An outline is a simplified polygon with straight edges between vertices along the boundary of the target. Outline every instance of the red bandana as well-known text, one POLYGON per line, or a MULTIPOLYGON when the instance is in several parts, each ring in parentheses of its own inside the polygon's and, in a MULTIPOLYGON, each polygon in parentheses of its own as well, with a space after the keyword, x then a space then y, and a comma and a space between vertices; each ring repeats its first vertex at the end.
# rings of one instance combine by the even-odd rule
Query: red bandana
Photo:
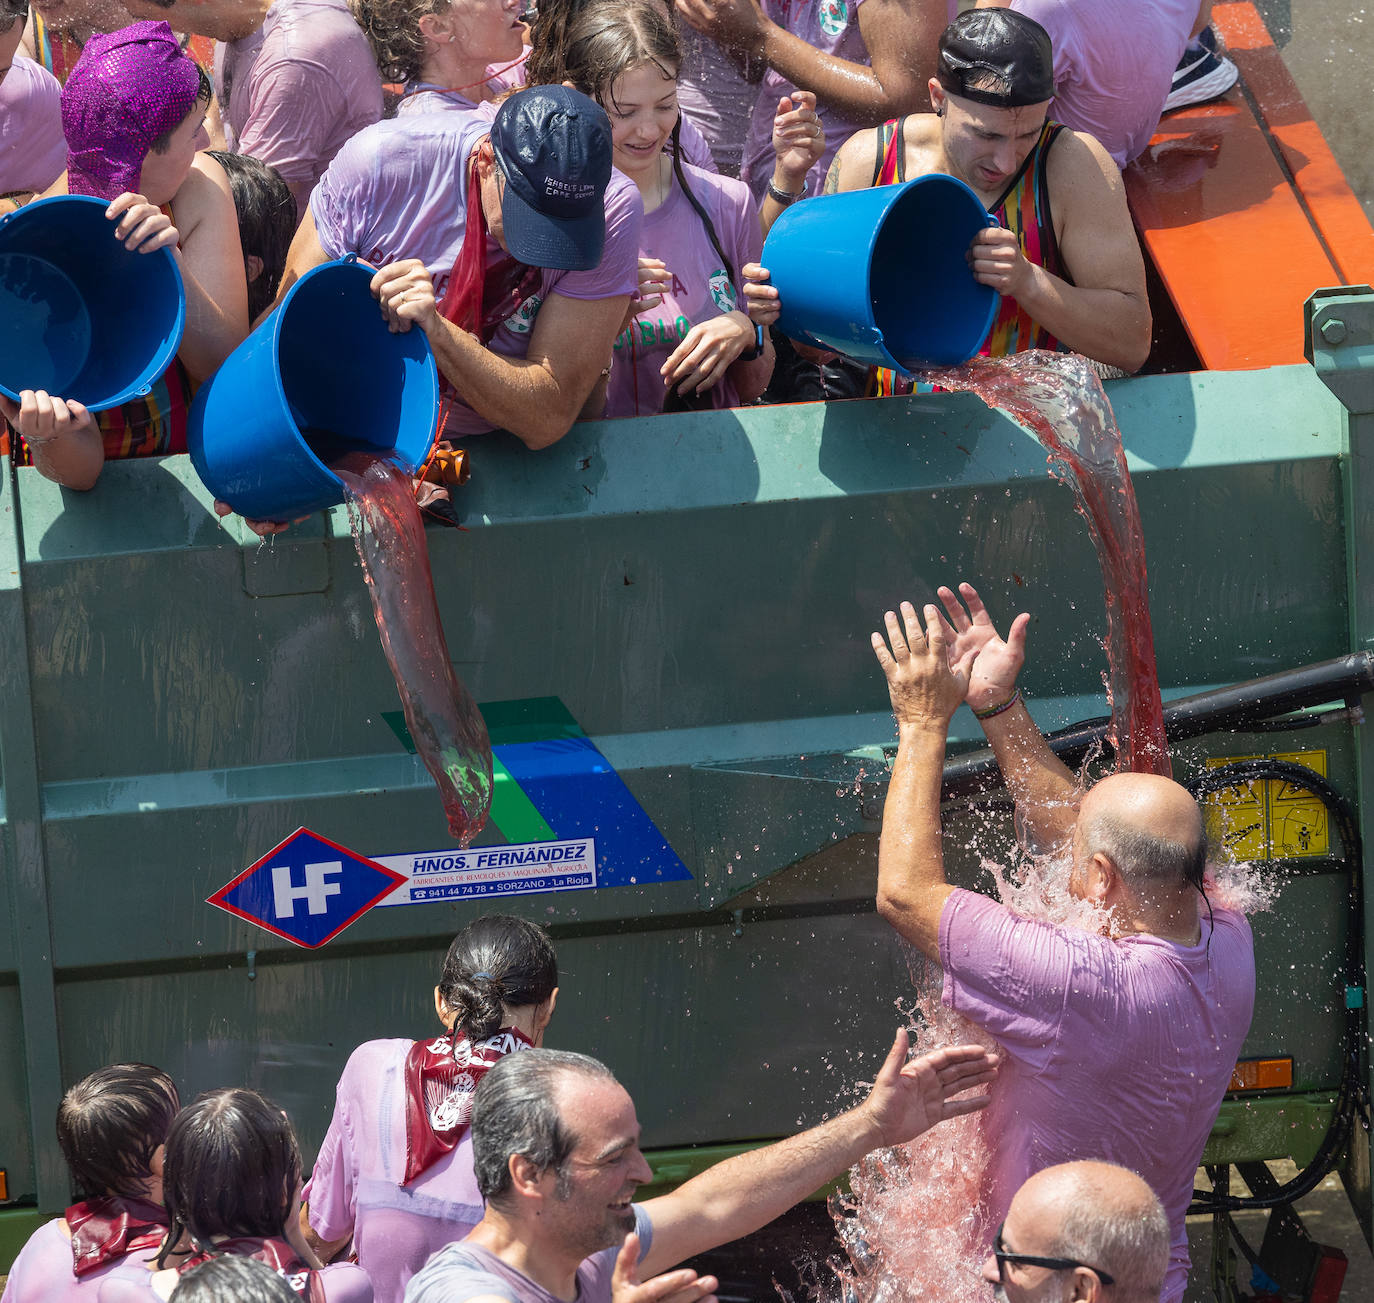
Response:
POLYGON ((407 1054, 405 1069, 407 1162, 402 1186, 412 1181, 462 1140, 471 1116, 473 1091, 487 1071, 509 1053, 534 1048, 533 1043, 518 1029, 507 1027, 475 1046, 456 1032, 427 1041, 415 1042, 407 1054))
POLYGON ((136 1251, 158 1248, 168 1228, 167 1214, 160 1205, 142 1199, 107 1196, 81 1202, 66 1209, 65 1219, 70 1229, 75 1276, 80 1277, 114 1260, 136 1251))
POLYGON ((455 263, 439 310, 442 316, 461 329, 477 336, 484 345, 489 343, 497 328, 514 314, 540 284, 541 270, 521 263, 507 253, 493 266, 487 267, 488 231, 475 155, 469 163, 466 216, 463 242, 455 263))
POLYGON ((323 1303, 324 1296, 318 1273, 308 1267, 301 1261, 293 1247, 285 1239, 244 1237, 221 1241, 208 1248, 199 1250, 176 1268, 179 1275, 214 1258, 228 1254, 253 1258, 266 1264, 282 1277, 297 1295, 314 1303, 323 1303))

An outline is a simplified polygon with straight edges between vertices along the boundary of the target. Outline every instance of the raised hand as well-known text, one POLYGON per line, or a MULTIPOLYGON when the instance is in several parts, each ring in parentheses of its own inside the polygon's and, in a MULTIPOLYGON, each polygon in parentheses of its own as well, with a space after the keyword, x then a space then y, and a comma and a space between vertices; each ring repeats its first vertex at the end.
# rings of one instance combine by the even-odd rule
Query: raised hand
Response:
POLYGON ((884 1147, 904 1144, 944 1120, 982 1110, 991 1100, 986 1093, 960 1099, 953 1098, 965 1091, 991 1083, 997 1075, 998 1057, 979 1045, 965 1044, 937 1050, 907 1062, 909 1039, 905 1029, 900 1029, 870 1094, 861 1107, 867 1110, 884 1147))
POLYGON ((783 192, 795 193, 799 190, 808 172, 825 151, 825 136, 816 111, 816 95, 807 91, 796 91, 790 96, 784 96, 779 101, 773 124, 772 143, 776 157, 774 183, 783 192))
POLYGON ((885 612, 886 638, 879 631, 870 635, 873 649, 887 680, 893 711, 898 723, 945 727, 965 697, 970 667, 977 652, 970 647, 951 662, 947 641, 947 625, 934 605, 925 606, 926 627, 923 631, 914 606, 909 601, 901 603, 902 625, 893 611, 885 612))
POLYGON ((617 1258, 612 1278, 612 1303, 717 1303, 714 1292, 718 1287, 717 1278, 710 1276, 700 1277, 691 1268, 681 1268, 666 1272, 641 1283, 638 1276, 640 1253, 639 1235, 632 1232, 626 1236, 617 1258))
POLYGON ((1017 678, 1024 662, 1026 636, 1030 618, 1028 613, 1020 613, 1012 623, 1005 640, 999 635, 978 593, 970 583, 960 583, 958 596, 946 586, 936 590, 949 620, 938 616, 943 627, 951 666, 963 664, 971 652, 973 657, 969 666, 966 699, 972 710, 983 710, 1008 700, 1015 691, 1017 678))

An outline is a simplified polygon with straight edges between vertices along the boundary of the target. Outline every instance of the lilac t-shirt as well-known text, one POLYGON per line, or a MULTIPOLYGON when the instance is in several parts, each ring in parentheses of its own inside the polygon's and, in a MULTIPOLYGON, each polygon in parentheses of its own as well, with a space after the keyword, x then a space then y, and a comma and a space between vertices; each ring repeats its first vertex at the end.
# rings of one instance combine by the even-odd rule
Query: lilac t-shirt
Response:
MULTIPOLYGON (((494 1295, 515 1303, 562 1303, 555 1296, 486 1249, 464 1242, 450 1245, 432 1258, 426 1267, 413 1278, 405 1293, 405 1303, 460 1303, 479 1296, 494 1295)), ((576 1303, 611 1303, 611 1280, 620 1247, 619 1243, 584 1259, 576 1271, 576 1303)), ((641 1259, 651 1250, 653 1227, 643 1205, 633 1205, 641 1259)))
POLYGON ((101 1282, 115 1269, 118 1260, 100 1267, 77 1278, 73 1270, 73 1255, 70 1236, 62 1230, 62 1220, 54 1218, 36 1230, 20 1251, 10 1269, 0 1303, 96 1303, 101 1282))
POLYGON ((1185 1219, 1197 1166, 1251 1022, 1255 983, 1253 942, 1248 921, 1238 913, 1216 908, 1212 926, 1204 915, 1196 947, 1142 934, 1116 940, 1025 918, 984 895, 959 889, 952 892, 941 913, 939 933, 944 1003, 994 1035, 1006 1055, 983 1122, 992 1156, 986 1173, 989 1239, 1023 1181, 1046 1166, 1082 1159, 1110 1160, 1138 1173, 1153 1187, 1169 1216, 1173 1235, 1163 1303, 1181 1300, 1189 1268, 1185 1219))
MULTIPOLYGON (((730 176, 738 176, 742 164, 745 138, 759 92, 757 86, 747 82, 733 59, 712 39, 696 31, 684 22, 679 24, 679 38, 684 60, 679 73, 678 100, 684 116, 683 126, 684 146, 687 126, 698 130, 706 142, 714 163, 712 170, 719 170, 730 176)), ((699 160, 689 156, 689 160, 701 167, 699 160)))
MULTIPOLYGON (((151 1254, 136 1253, 123 1258, 103 1279, 95 1303, 165 1303, 152 1286, 151 1254)), ((373 1303, 373 1291, 367 1275, 360 1266, 352 1263, 336 1263, 324 1267, 316 1273, 324 1294, 325 1303, 373 1303)), ((296 1277, 293 1287, 306 1284, 302 1277, 296 1277)))
MULTIPOLYGON (((615 341, 613 368, 608 386, 606 415, 609 419, 661 413, 666 391, 659 369, 693 326, 736 308, 741 265, 761 257, 762 237, 758 208, 744 183, 687 165, 683 170, 694 195, 707 211, 730 263, 728 276, 702 222, 675 180, 667 200, 643 219, 640 249, 642 257, 662 259, 672 277, 672 288, 663 303, 638 314, 615 341)), ((710 392, 716 408, 737 406, 740 395, 727 374, 710 392)))
POLYGON ((338 1084, 334 1113, 304 1194, 311 1226, 323 1240, 336 1241, 352 1233, 359 1264, 369 1273, 377 1303, 400 1303, 408 1280, 445 1244, 463 1238, 483 1217, 483 1202, 475 1182, 470 1135, 404 1187, 406 1161, 404 1068, 411 1040, 398 1039, 367 1042, 352 1053, 338 1084))
POLYGON ((1197 4, 1187 0, 1013 0, 1010 7, 1041 23, 1053 42, 1056 94, 1048 112, 1053 119, 1096 137, 1121 168, 1144 150, 1156 128, 1176 69, 1197 16, 1197 4))
POLYGON ((302 211, 307 196, 343 142, 383 116, 382 82, 369 43, 349 10, 347 0, 274 0, 259 31, 241 40, 216 46, 216 95, 223 107, 227 147, 273 165, 291 188, 302 211))
MULTIPOLYGON (((462 245, 466 217, 468 160, 491 126, 481 113, 441 112, 383 121, 361 132, 345 145, 309 198, 322 250, 333 259, 352 252, 377 266, 409 257, 425 262, 441 301, 462 245)), ((600 266, 586 271, 542 270, 539 289, 498 327, 488 347, 506 357, 525 357, 538 312, 551 293, 570 299, 597 300, 635 293, 642 203, 635 184, 614 170, 605 194, 606 240, 600 266)), ((491 431, 493 424, 455 400, 445 430, 453 436, 491 431)), ((494 240, 488 242, 489 264, 505 256, 494 240)))
POLYGON ((66 166, 67 147, 63 134, 60 103, 61 86, 53 75, 34 61, 17 54, 0 84, 0 195, 32 191, 41 192, 60 176, 66 166))
MULTIPOLYGON (((871 59, 859 29, 858 12, 863 0, 763 0, 764 11, 774 22, 813 47, 837 59, 867 66, 871 59)), ((773 172, 772 129, 779 99, 797 89, 771 66, 763 77, 748 133, 741 175, 761 202, 773 172)), ((825 134, 825 152, 807 175, 808 190, 812 195, 819 193, 829 164, 841 144, 865 124, 843 117, 821 102, 817 108, 825 134)))

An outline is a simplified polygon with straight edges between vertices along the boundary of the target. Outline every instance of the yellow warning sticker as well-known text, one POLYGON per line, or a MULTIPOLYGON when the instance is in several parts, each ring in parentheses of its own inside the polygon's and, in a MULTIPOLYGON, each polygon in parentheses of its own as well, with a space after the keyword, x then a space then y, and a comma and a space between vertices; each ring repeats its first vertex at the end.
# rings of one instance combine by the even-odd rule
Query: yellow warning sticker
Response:
MULTIPOLYGON (((1208 819, 1209 836, 1215 845, 1225 846, 1236 860, 1271 859, 1326 856, 1331 851, 1328 812, 1321 801, 1299 783, 1276 780, 1249 780, 1207 796, 1203 803, 1208 819)), ((1324 749, 1290 753, 1255 754, 1208 759, 1205 767, 1213 769, 1242 760, 1267 758, 1285 761, 1305 767, 1324 777, 1327 773, 1327 753, 1324 749)))

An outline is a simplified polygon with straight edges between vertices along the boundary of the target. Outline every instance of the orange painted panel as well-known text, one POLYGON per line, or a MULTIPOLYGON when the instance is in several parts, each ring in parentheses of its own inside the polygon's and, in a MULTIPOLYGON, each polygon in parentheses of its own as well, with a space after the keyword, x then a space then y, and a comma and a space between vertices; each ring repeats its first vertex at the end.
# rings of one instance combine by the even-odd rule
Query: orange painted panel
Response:
POLYGON ((1313 289, 1341 279, 1253 113, 1237 88, 1220 101, 1167 115, 1147 151, 1126 169, 1127 194, 1145 246, 1160 272, 1201 362, 1209 369, 1245 369, 1303 362, 1303 303, 1313 289))
POLYGON ((1214 26, 1224 36, 1229 56, 1236 62, 1257 105, 1263 123, 1275 139, 1314 224, 1327 245, 1337 269, 1339 283, 1374 283, 1374 229, 1325 141, 1254 5, 1247 1, 1216 4, 1213 13, 1214 26))

